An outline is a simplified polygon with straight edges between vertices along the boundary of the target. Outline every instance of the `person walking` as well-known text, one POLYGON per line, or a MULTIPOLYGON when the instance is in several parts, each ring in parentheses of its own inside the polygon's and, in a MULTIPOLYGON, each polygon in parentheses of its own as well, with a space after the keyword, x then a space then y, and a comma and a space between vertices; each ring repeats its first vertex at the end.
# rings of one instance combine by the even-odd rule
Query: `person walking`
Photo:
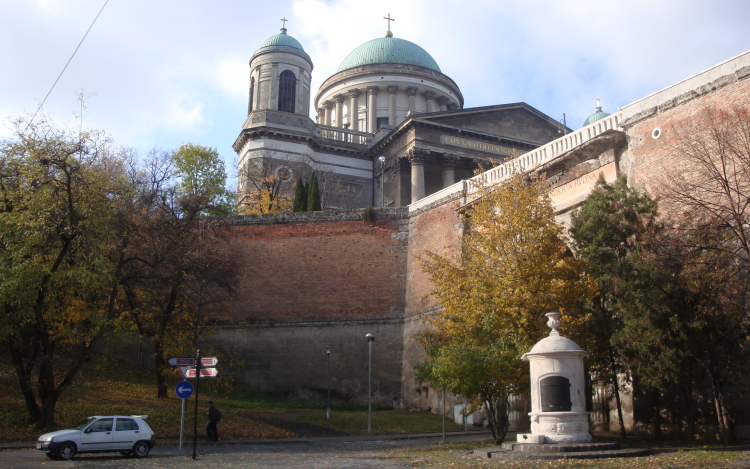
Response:
POLYGON ((215 407, 213 401, 209 400, 207 403, 209 407, 207 412, 208 418, 208 422, 206 425, 207 440, 210 442, 212 441, 214 442, 218 441, 217 423, 221 420, 222 416, 220 411, 215 407))

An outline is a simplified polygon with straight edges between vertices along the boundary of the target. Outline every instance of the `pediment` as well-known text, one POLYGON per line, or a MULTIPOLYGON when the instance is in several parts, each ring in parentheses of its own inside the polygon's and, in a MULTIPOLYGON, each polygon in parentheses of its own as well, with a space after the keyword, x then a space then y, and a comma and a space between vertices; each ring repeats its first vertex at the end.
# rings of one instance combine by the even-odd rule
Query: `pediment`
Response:
POLYGON ((509 139, 524 141, 538 145, 542 145, 559 137, 563 129, 560 123, 525 103, 509 104, 447 111, 425 115, 415 116, 415 120, 433 123, 465 130, 470 130, 509 139))

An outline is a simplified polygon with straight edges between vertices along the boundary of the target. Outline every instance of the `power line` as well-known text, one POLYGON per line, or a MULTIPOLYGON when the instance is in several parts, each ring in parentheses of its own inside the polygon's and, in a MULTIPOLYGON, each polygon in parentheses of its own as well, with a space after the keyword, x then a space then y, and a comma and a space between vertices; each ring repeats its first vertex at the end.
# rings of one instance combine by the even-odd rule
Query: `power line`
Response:
POLYGON ((26 130, 28 130, 28 128, 44 104, 61 77, 65 71, 85 39, 106 6, 109 0, 106 0, 104 4, 88 29, 81 40, 66 64, 49 91, 43 100, 40 104, 35 113, 29 121, 27 125, 26 130))

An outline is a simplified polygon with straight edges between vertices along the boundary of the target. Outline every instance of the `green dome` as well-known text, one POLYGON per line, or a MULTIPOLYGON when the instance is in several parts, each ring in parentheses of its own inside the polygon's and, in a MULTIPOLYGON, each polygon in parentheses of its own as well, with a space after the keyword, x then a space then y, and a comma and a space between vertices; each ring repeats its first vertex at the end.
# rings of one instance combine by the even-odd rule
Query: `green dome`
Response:
POLYGON ((596 111, 596 112, 592 114, 584 121, 583 126, 584 127, 610 115, 610 113, 604 112, 602 110, 601 106, 597 106, 596 111))
POLYGON ((294 38, 286 34, 286 28, 281 28, 281 33, 271 37, 265 41, 257 51, 252 56, 251 60, 258 55, 266 52, 277 51, 282 51, 295 53, 302 56, 312 63, 312 62, 309 56, 304 50, 301 44, 294 38))
POLYGON ((391 37, 382 37, 366 42, 355 49, 347 56, 338 68, 337 73, 346 70, 364 65, 375 64, 404 64, 421 66, 442 73, 438 65, 431 55, 419 46, 407 40, 391 37))

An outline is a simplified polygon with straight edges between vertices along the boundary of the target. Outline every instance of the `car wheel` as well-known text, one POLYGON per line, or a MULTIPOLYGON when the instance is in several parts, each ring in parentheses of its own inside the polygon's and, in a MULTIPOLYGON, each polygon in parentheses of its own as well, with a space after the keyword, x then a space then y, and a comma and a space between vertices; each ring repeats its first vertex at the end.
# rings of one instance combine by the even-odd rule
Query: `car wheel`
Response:
POLYGON ((74 443, 70 442, 65 442, 60 445, 58 449, 57 455, 60 459, 67 460, 73 458, 76 452, 76 447, 74 443))
POLYGON ((55 453, 49 452, 45 452, 46 456, 51 459, 57 459, 57 455, 55 453))
POLYGON ((128 457, 132 454, 128 451, 120 451, 120 454, 123 456, 128 457))
POLYGON ((136 457, 141 458, 146 457, 149 453, 149 444, 144 441, 139 441, 134 445, 133 449, 133 453, 136 457))

